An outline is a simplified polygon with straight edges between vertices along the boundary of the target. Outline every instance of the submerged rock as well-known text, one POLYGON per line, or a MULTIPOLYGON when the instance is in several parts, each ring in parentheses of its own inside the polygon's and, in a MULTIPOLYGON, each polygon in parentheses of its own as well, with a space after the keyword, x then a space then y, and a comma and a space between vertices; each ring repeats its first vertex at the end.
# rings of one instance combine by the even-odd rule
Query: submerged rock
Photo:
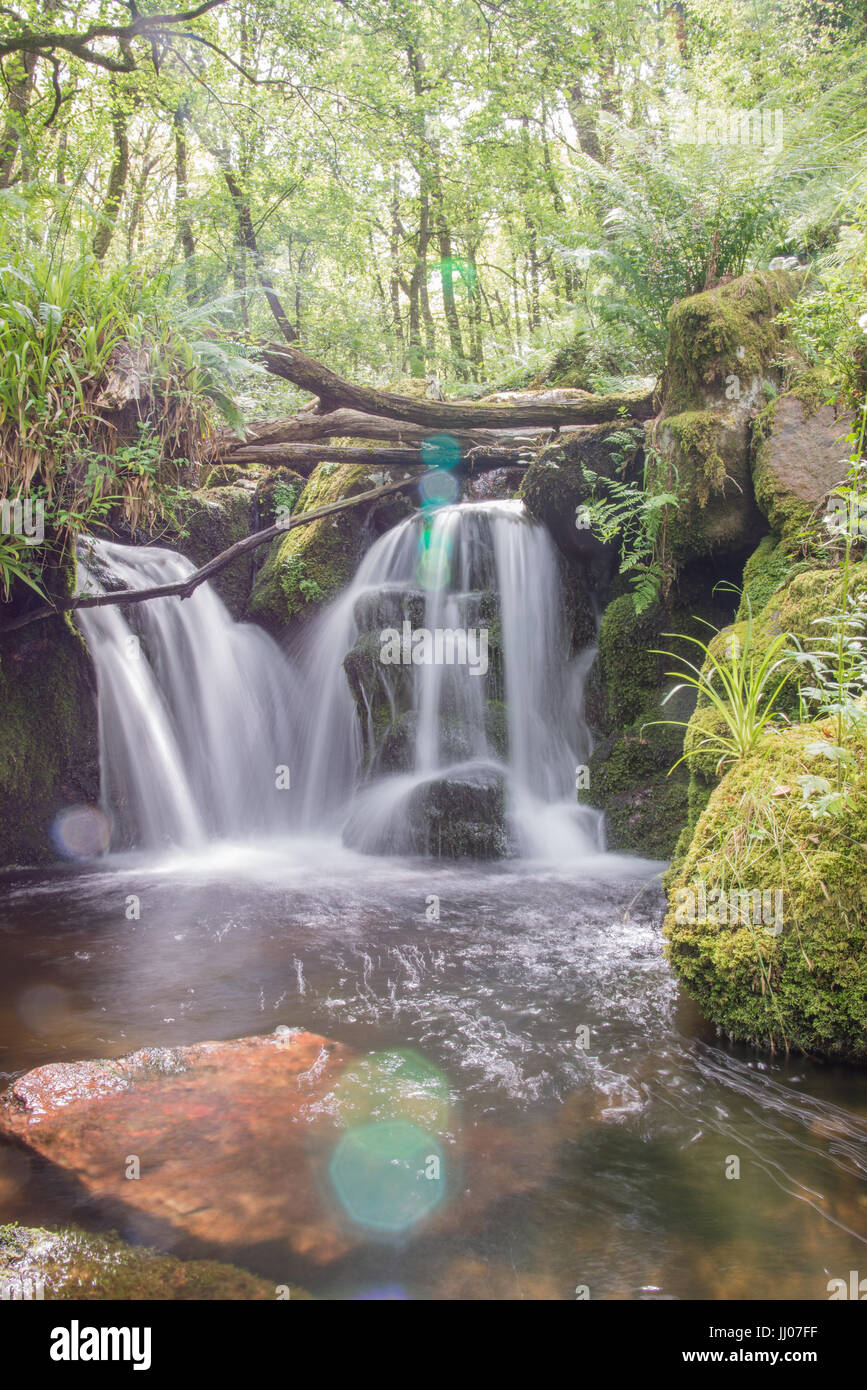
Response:
POLYGON ((338 1125, 329 1096, 348 1055, 340 1045, 299 1029, 267 1036, 146 1050, 118 1059, 49 1064, 15 1080, 0 1107, 0 1128, 74 1176, 112 1222, 146 1240, 188 1238, 212 1248, 251 1247, 277 1241, 290 1254, 323 1263, 346 1253, 355 1243, 336 1219, 318 1185, 338 1125), (132 1157, 138 1160, 140 1177, 128 1177, 132 1157))
MULTIPOLYGON (((54 1230, 9 1225, 0 1227, 0 1298, 11 1300, 204 1300, 265 1300, 277 1297, 276 1285, 229 1264, 211 1260, 182 1261, 153 1249, 132 1247, 113 1234, 95 1234, 72 1226, 54 1230)), ((288 1285, 290 1299, 308 1301, 310 1296, 302 1290, 288 1285)))

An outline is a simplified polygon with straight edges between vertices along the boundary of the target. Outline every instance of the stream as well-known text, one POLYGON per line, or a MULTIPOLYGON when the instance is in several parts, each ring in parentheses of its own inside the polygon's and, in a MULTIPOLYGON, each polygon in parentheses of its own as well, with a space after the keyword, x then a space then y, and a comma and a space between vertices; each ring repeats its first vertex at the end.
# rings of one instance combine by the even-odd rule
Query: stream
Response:
MULTIPOLYGON (((525 1299, 827 1299, 828 1281, 867 1267, 867 1105, 859 1072, 726 1044, 681 995, 663 956, 661 864, 606 851, 602 813, 575 803, 574 775, 593 747, 582 698, 592 651, 573 653, 558 561, 550 536, 514 501, 446 506, 400 523, 369 547, 353 580, 289 656, 259 628, 233 622, 209 585, 191 599, 89 609, 80 618, 98 674, 103 804, 57 824, 55 841, 70 862, 51 869, 9 871, 0 882, 2 1081, 39 1065, 304 1027, 362 1055, 408 1054, 439 1077, 445 1099, 436 1136, 446 1169, 445 1197, 434 1217, 398 1231, 358 1229, 341 1257, 319 1262, 263 1245, 170 1241, 174 1255, 228 1259, 278 1283, 288 1277, 320 1298, 525 1299), (485 631, 485 664, 385 663, 377 656, 383 630, 485 631)), ((0 1220, 101 1227, 106 1216, 48 1162, 0 1147, 0 1220)), ((168 551, 92 542, 82 555, 82 585, 143 588, 188 575, 191 563, 168 551)), ((131 1214, 119 1233, 129 1240, 160 1244, 131 1214)), ((242 1163, 230 1175, 235 1200, 252 1202, 242 1163)))

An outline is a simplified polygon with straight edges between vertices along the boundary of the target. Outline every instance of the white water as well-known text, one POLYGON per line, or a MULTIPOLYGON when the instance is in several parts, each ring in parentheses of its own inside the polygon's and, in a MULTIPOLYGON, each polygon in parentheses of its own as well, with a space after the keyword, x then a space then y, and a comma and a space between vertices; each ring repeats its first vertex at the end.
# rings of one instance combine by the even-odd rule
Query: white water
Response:
POLYGON ((570 661, 556 551, 544 527, 530 519, 520 501, 492 501, 443 507, 429 517, 413 516, 386 533, 366 554, 352 583, 309 632, 301 660, 309 693, 302 718, 304 760, 302 823, 333 826, 355 847, 382 853, 406 850, 406 814, 414 793, 427 782, 504 777, 513 845, 519 854, 566 861, 604 849, 602 814, 575 804, 575 766, 586 763, 591 744, 582 711, 584 678, 593 652, 570 661), (364 697, 368 710, 384 694, 397 721, 399 681, 411 680, 410 711, 415 743, 410 767, 390 776, 379 775, 356 792, 364 762, 363 738, 354 703, 340 666, 364 630, 377 650, 382 626, 399 628, 413 600, 427 630, 479 627, 479 600, 485 592, 498 595, 503 661, 503 689, 497 690, 492 666, 485 677, 472 674, 468 665, 423 665, 399 668, 374 661, 364 697), (494 747, 485 726, 485 700, 505 699, 509 748, 504 758, 494 747), (450 751, 442 734, 447 716, 460 731, 461 749, 450 751))
MULTIPOLYGON (((94 659, 98 686, 102 802, 113 824, 113 845, 152 848, 168 845, 194 848, 216 838, 241 839, 288 829, 291 791, 278 791, 276 769, 294 762, 292 713, 298 697, 292 670, 275 644, 260 628, 234 622, 212 588, 203 584, 189 599, 165 598, 134 605, 79 610, 78 619, 94 659)), ((91 539, 79 562, 79 590, 87 593, 119 588, 139 589, 173 582, 190 574, 195 566, 175 553, 164 549, 121 546, 91 539)))
MULTIPOLYGON (((570 661, 556 551, 546 531, 516 502, 483 502, 442 508, 430 517, 414 516, 386 533, 370 548, 347 590, 309 627, 296 669, 267 635, 255 626, 235 623, 208 584, 189 597, 79 611, 79 620, 94 658, 98 679, 103 803, 113 823, 113 847, 201 847, 210 841, 305 833, 342 834, 347 845, 373 853, 406 853, 419 848, 409 831, 410 808, 431 785, 469 786, 483 822, 487 795, 505 791, 507 848, 522 855, 564 862, 600 853, 604 846, 602 814, 575 804, 575 767, 587 762, 591 743, 582 714, 583 681, 591 653, 570 661), (481 677, 464 665, 387 666, 378 660, 382 624, 399 628, 409 606, 428 630, 480 627, 483 601, 493 613, 503 657, 481 677), (381 769, 374 756, 373 709, 387 699, 393 732, 402 717, 409 731, 410 751, 399 771, 381 769), (344 659, 364 633, 373 653, 361 682, 367 742, 344 670, 344 659), (506 703, 507 750, 495 747, 485 722, 493 700, 506 703), (290 768, 291 789, 276 790, 276 770, 290 768)), ((190 574, 191 563, 171 551, 90 541, 80 563, 80 589, 145 588, 190 574)))

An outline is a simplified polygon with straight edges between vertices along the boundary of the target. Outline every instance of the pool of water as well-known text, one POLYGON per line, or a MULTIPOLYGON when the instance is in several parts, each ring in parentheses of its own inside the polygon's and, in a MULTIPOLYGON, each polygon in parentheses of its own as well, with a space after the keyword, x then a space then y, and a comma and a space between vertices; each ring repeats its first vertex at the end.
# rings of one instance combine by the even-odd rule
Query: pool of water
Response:
MULTIPOLYGON (((862 1072, 739 1048, 717 1038, 681 995, 662 954, 660 864, 603 854, 560 869, 529 861, 467 866, 360 856, 327 841, 297 840, 253 849, 219 844, 201 856, 109 859, 96 866, 12 874, 0 883, 0 1081, 48 1061, 118 1056, 146 1045, 169 1045, 271 1032, 280 1024, 303 1026, 365 1053, 409 1047, 446 1075, 451 1103, 443 1151, 472 1137, 460 1181, 480 1193, 472 1221, 422 1223, 398 1237, 362 1232, 350 1256, 290 1273, 319 1297, 363 1296, 370 1289, 405 1298, 570 1299, 585 1285, 593 1298, 828 1298, 827 1281, 867 1267, 867 1100, 862 1072)), ((0 1220, 101 1225, 101 1212, 69 1191, 53 1168, 34 1162, 22 1180, 19 1156, 0 1148, 0 1220)), ((279 1280, 287 1276, 265 1250, 217 1248, 211 1252, 279 1280)))

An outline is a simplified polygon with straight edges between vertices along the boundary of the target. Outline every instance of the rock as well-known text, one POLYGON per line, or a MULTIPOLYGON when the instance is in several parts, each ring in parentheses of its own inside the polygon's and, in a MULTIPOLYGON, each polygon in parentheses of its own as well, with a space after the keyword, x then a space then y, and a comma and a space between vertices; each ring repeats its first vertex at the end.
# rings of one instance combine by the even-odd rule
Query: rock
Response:
POLYGON ((863 871, 867 786, 863 757, 851 773, 849 789, 840 815, 814 820, 800 793, 799 776, 829 773, 832 765, 809 755, 810 746, 826 737, 823 723, 797 724, 765 738, 754 753, 729 767, 701 815, 684 861, 667 882, 670 906, 665 925, 669 959, 685 987, 711 1022, 734 1039, 862 1063, 867 1059, 867 891, 863 871), (730 909, 731 898, 707 899, 718 887, 771 895, 758 922, 730 909), (704 910, 697 886, 704 885, 704 910), (779 917, 774 895, 781 893, 779 917))
POLYGON ((849 466, 845 437, 852 427, 853 416, 839 414, 831 404, 816 404, 793 391, 772 402, 764 413, 755 434, 752 475, 756 499, 774 532, 787 539, 793 539, 805 526, 828 493, 844 480, 849 466))
POLYGON ((51 834, 54 819, 65 807, 96 806, 99 798, 99 765, 95 675, 87 649, 77 631, 60 618, 33 625, 0 641, 0 864, 38 864, 58 858, 51 834))
POLYGON ((416 790, 408 804, 408 820, 416 852, 446 858, 492 859, 506 857, 511 851, 506 826, 506 801, 503 775, 495 769, 479 768, 460 775, 453 772, 447 777, 432 780, 416 790))
POLYGON ((666 531, 666 556, 678 565, 703 557, 741 552, 753 548, 767 527, 752 494, 749 461, 751 421, 741 411, 689 410, 663 419, 656 430, 655 444, 658 451, 650 456, 647 473, 649 486, 677 494, 678 504, 670 509, 666 531))
POLYGON ((117 1060, 49 1064, 15 1080, 4 1098, 0 1115, 1 1129, 72 1174, 121 1228, 164 1244, 165 1232, 216 1247, 250 1247, 278 1240, 290 1254, 321 1264, 347 1253, 355 1238, 340 1226, 318 1184, 339 1129, 329 1096, 348 1054, 340 1045, 298 1030, 273 1035, 169 1049, 147 1049, 117 1060), (140 1159, 140 1179, 125 1177, 130 1155, 140 1159))
MULTIPOLYGON (((269 630, 278 634, 294 620, 313 616, 349 582, 366 547, 375 540, 379 530, 411 512, 412 504, 406 496, 396 496, 316 521, 291 531, 271 544, 255 582, 249 604, 249 614, 269 630)), ((294 514, 311 511, 348 497, 371 490, 373 467, 322 462, 313 470, 298 501, 294 514)), ((402 475, 399 470, 385 470, 387 482, 402 475)))
MULTIPOLYGON (((176 541, 177 549, 199 567, 256 530, 255 483, 249 482, 203 489, 191 493, 178 508, 176 514, 184 532, 176 541)), ((211 582, 233 617, 237 619, 243 616, 253 583, 253 551, 224 568, 211 582)))
POLYGON ((767 528, 754 499, 751 482, 750 447, 754 419, 778 389, 781 376, 776 360, 784 333, 776 321, 780 309, 796 295, 802 277, 796 272, 753 272, 679 302, 669 312, 669 341, 661 388, 663 403, 659 422, 649 427, 653 451, 649 454, 648 483, 679 494, 679 507, 671 513, 667 530, 667 553, 676 563, 753 548, 767 528))
POLYGON ((561 447, 556 455, 548 451, 543 460, 531 463, 525 473, 519 494, 530 513, 545 524, 563 554, 570 560, 580 559, 592 564, 603 579, 612 575, 616 565, 616 547, 603 545, 586 526, 579 525, 578 508, 587 503, 592 494, 592 486, 585 473, 585 469, 604 477, 616 477, 615 455, 618 447, 609 441, 618 427, 612 423, 583 427, 561 437, 561 447))
MULTIPOLYGON (((0 1227, 0 1297, 10 1299, 158 1301, 175 1300, 265 1300, 277 1297, 276 1285, 232 1265, 210 1260, 181 1261, 152 1249, 131 1247, 113 1234, 95 1234, 70 1226, 56 1231, 9 1225, 0 1227)), ((290 1286, 290 1299, 310 1300, 306 1291, 290 1286)))

